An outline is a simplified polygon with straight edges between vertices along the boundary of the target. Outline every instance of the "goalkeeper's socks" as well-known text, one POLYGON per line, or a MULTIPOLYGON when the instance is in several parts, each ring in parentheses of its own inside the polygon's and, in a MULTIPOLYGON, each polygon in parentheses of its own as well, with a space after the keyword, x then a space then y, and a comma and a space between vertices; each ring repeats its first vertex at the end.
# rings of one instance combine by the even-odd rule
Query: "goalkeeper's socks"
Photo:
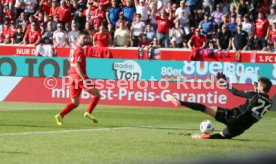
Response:
POLYGON ((94 96, 91 100, 89 104, 88 108, 86 112, 91 113, 92 113, 92 112, 96 106, 98 102, 100 99, 100 97, 98 96, 94 96))
POLYGON ((73 110, 75 107, 76 109, 76 107, 74 103, 71 103, 67 104, 65 108, 64 108, 60 114, 62 117, 63 117, 73 110))
POLYGON ((182 106, 185 106, 192 109, 193 110, 202 111, 200 112, 205 112, 206 108, 206 106, 199 103, 187 102, 183 101, 179 101, 182 106))

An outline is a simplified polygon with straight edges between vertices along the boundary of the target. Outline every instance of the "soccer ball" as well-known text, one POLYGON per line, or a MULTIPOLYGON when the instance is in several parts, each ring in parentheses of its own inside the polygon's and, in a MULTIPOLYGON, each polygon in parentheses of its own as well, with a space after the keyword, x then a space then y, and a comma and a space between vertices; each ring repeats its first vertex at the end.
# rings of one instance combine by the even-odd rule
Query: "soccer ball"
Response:
POLYGON ((210 134, 214 131, 214 127, 211 121, 209 120, 205 120, 201 122, 200 125, 200 131, 205 134, 210 134))

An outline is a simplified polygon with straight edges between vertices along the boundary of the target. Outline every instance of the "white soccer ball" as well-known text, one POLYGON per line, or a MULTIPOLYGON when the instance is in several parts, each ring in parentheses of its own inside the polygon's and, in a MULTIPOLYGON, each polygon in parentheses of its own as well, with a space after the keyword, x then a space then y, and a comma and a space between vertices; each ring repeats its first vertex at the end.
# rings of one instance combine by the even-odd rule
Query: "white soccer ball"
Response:
POLYGON ((209 120, 205 120, 201 122, 200 125, 200 131, 205 134, 210 134, 214 131, 214 127, 211 121, 209 120))

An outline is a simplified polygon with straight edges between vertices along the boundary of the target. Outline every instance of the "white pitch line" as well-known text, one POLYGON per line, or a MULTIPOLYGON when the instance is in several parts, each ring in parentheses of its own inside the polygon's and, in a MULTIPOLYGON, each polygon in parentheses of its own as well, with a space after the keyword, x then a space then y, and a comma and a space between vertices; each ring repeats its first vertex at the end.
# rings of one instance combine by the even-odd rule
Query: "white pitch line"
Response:
POLYGON ((140 127, 136 126, 138 127, 123 127, 107 128, 102 128, 90 129, 86 129, 70 130, 54 131, 43 131, 39 132, 41 131, 35 132, 28 132, 12 133, 6 133, 0 134, 0 138, 2 136, 16 136, 25 135, 42 134, 55 134, 64 133, 81 132, 98 131, 102 131, 115 130, 119 130, 135 128, 144 127, 149 127, 147 126, 138 126, 140 127))

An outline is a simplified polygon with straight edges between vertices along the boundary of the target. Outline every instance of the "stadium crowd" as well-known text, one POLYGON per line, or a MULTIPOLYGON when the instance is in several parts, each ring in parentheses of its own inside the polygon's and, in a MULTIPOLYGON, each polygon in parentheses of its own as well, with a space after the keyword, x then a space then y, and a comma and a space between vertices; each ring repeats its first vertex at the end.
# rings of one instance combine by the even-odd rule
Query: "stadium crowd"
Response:
POLYGON ((4 44, 28 44, 37 45, 41 43, 53 45, 53 47, 66 47, 76 43, 76 39, 80 31, 84 30, 88 32, 90 36, 88 43, 103 47, 139 47, 152 45, 156 47, 177 48, 210 48, 222 50, 259 50, 274 51, 276 44, 276 0, 183 0, 93 0, 6 0, 0 0, 0 42, 4 44))

